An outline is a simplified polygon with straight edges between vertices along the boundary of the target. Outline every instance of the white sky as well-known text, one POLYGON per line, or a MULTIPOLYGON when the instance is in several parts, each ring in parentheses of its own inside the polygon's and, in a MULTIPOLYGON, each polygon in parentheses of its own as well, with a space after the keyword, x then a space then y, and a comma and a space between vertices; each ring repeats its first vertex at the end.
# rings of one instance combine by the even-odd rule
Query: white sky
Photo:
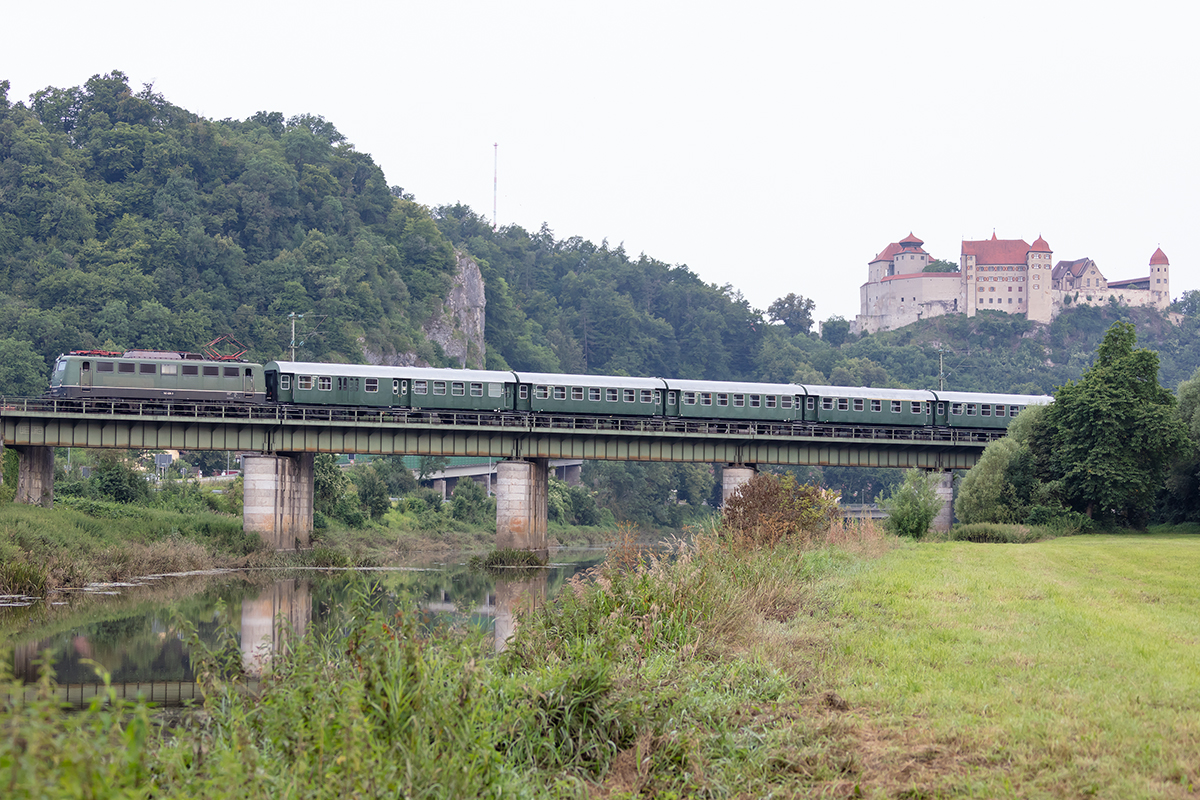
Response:
POLYGON ((499 143, 499 221, 536 231, 544 220, 560 239, 575 235, 692 268, 705 282, 734 284, 759 309, 790 291, 816 300, 816 318, 856 315, 868 260, 912 230, 933 256, 957 261, 962 238, 1047 238, 1056 260, 1092 257, 1110 280, 1145 276, 1150 255, 1160 245, 1172 261, 1172 295, 1199 287, 1200 149, 1196 133, 1200 49, 1194 46, 1200 7, 1187 3, 846 3, 580 2, 224 2, 11 3, 5 10, 0 79, 11 80, 10 101, 25 100, 38 88, 82 85, 92 74, 122 70, 136 89, 150 81, 170 102, 210 118, 244 118, 259 110, 321 114, 382 167, 388 179, 429 205, 462 201, 490 219, 493 205, 493 143, 499 143))

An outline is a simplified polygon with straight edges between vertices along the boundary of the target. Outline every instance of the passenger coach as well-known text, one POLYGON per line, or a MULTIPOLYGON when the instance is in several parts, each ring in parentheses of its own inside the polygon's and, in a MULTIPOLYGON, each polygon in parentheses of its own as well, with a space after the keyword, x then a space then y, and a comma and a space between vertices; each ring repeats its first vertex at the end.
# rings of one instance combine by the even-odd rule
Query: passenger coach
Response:
POLYGON ((344 405, 348 406, 477 411, 512 410, 515 380, 512 372, 477 370, 465 370, 273 361, 265 366, 267 396, 273 402, 313 405, 344 405))

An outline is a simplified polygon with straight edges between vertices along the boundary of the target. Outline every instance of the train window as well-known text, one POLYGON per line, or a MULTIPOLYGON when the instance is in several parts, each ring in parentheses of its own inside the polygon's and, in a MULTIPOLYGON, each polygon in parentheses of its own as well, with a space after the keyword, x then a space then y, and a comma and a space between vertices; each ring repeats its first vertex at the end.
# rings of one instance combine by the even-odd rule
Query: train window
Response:
POLYGON ((65 371, 66 367, 66 361, 59 360, 56 365, 56 371, 65 371))
POLYGON ((416 395, 424 395, 428 394, 428 384, 427 380, 414 380, 413 385, 413 393, 416 395))
POLYGON ((588 400, 593 402, 597 402, 601 401, 601 392, 600 388, 596 387, 589 387, 588 392, 588 400))
POLYGON ((837 409, 840 411, 845 411, 849 410, 849 398, 838 398, 837 403, 837 409))
POLYGON ((815 410, 816 406, 815 407, 816 398, 812 396, 808 396, 806 399, 806 406, 807 410, 811 411, 815 410))
POLYGON ((1006 406, 1002 404, 997 404, 995 407, 995 416, 1000 417, 1006 416, 1006 406))
POLYGON ((882 401, 878 399, 872 399, 871 402, 871 412, 882 412, 882 401))
POLYGON ((224 377, 230 377, 235 378, 239 377, 239 371, 238 367, 224 367, 224 377))
POLYGON ((328 376, 317 376, 317 389, 320 391, 332 391, 332 378, 328 376))
POLYGON ((156 374, 156 365, 152 363, 148 364, 143 363, 138 365, 139 369, 139 374, 149 374, 151 375, 156 374))
POLYGON ((307 391, 313 388, 313 376, 302 375, 297 377, 297 389, 307 391))
MULTIPOLYGON (((114 372, 114 367, 113 362, 97 362, 97 371, 102 372, 114 372)), ((88 362, 84 362, 84 367, 86 368, 88 362)), ((191 368, 195 371, 195 366, 191 368)))
POLYGON ((963 403, 952 403, 950 407, 950 414, 955 416, 963 414, 963 403))
POLYGON ((632 389, 623 389, 622 392, 622 398, 624 402, 632 403, 636 401, 636 391, 632 389))
POLYGON ((862 412, 865 408, 865 401, 860 398, 856 398, 853 402, 853 410, 857 412, 862 412))
POLYGON ((662 399, 661 390, 654 390, 653 395, 653 403, 656 405, 660 405, 662 399))
POLYGON ((177 373, 178 366, 174 364, 162 364, 161 367, 161 375, 176 375, 177 373))
MULTIPOLYGON (((470 384, 470 396, 475 397, 483 397, 483 385, 481 382, 477 383, 474 382, 470 384)), ((500 396, 498 394, 494 396, 500 396)))
POLYGON ((198 376, 198 365, 183 365, 183 369, 182 373, 185 377, 188 376, 198 376))
POLYGON ((529 400, 529 385, 519 385, 519 399, 524 400, 529 400))
POLYGON ((534 398, 540 400, 546 400, 550 397, 549 387, 544 385, 539 385, 535 387, 534 398))
POLYGON ((966 406, 966 416, 975 416, 977 412, 976 404, 968 403, 966 406))
POLYGON ((699 393, 700 403, 701 406, 711 406, 713 398, 712 397, 712 393, 706 392, 699 393))
POLYGON ((357 393, 360 389, 361 382, 359 377, 354 377, 349 379, 349 391, 357 393))
POLYGON ((653 394, 651 390, 640 390, 640 402, 648 404, 653 402, 653 394))
MULTIPOLYGON (((793 406, 792 400, 792 396, 784 395, 779 398, 779 403, 781 408, 786 409, 791 409, 793 406)), ((770 397, 768 400, 768 407, 770 407, 770 397)))
POLYGON ((337 387, 338 391, 343 391, 343 392, 348 390, 349 382, 346 377, 337 377, 337 387))
POLYGON ((284 391, 290 391, 291 387, 291 375, 281 375, 279 379, 280 385, 280 389, 284 391))
POLYGON ((219 368, 216 366, 204 366, 202 372, 205 377, 213 377, 218 376, 219 372, 219 368))
POLYGON ((451 392, 452 396, 465 396, 465 384, 462 382, 451 382, 451 392))
POLYGON ((135 366, 133 363, 123 362, 118 364, 118 373, 135 373, 135 366))
POLYGON ((991 416, 991 404, 980 404, 980 416, 991 416))
POLYGON ((945 402, 938 402, 937 407, 936 414, 940 417, 945 415, 945 402))
POLYGON ((1020 410, 1025 407, 1013 405, 1009 407, 1009 416, 1014 417, 1018 414, 1020 410))
POLYGON ((697 400, 697 393, 693 391, 685 391, 682 395, 682 401, 684 405, 695 405, 697 400))
POLYGON ((573 402, 574 401, 582 401, 584 398, 584 389, 581 387, 572 387, 571 392, 573 402))
POLYGON ((555 400, 566 400, 566 387, 556 386, 553 389, 553 396, 555 400))
POLYGON ((677 392, 671 390, 668 394, 668 405, 676 405, 678 402, 678 397, 677 392))
POLYGON ((433 395, 438 396, 446 396, 447 386, 445 381, 433 381, 432 390, 433 395))
POLYGON ((744 407, 745 403, 745 396, 741 394, 733 394, 733 407, 744 407))
POLYGON ((365 381, 365 391, 368 393, 378 393, 378 378, 367 378, 365 381))
POLYGON ((834 406, 834 399, 829 397, 821 398, 823 410, 833 410, 834 406))
POLYGON ((922 403, 919 401, 911 401, 910 404, 910 412, 915 415, 918 415, 922 413, 922 403))
POLYGON ((776 408, 776 397, 772 395, 766 395, 764 399, 765 401, 765 408, 771 409, 776 408))
POLYGON ((723 393, 718 393, 716 397, 717 406, 728 406, 729 402, 728 395, 723 393))
POLYGON ((890 402, 891 413, 902 413, 902 402, 894 400, 890 402))
POLYGON ((606 402, 618 402, 618 390, 614 388, 609 388, 605 390, 605 398, 606 402))

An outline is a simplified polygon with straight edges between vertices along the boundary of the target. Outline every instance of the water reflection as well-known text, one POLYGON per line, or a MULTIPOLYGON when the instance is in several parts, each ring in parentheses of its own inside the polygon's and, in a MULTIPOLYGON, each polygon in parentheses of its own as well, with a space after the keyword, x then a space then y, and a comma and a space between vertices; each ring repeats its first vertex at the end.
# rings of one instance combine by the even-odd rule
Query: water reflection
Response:
POLYGON ((102 597, 93 594, 63 606, 47 604, 26 609, 0 608, 0 633, 5 633, 13 651, 12 674, 30 685, 38 679, 38 661, 48 652, 61 688, 59 695, 73 703, 85 702, 101 688, 92 661, 106 669, 120 696, 144 696, 161 703, 177 703, 197 696, 189 631, 206 647, 216 647, 222 625, 234 634, 248 675, 260 676, 275 653, 285 652, 290 638, 327 624, 336 625, 367 582, 375 584, 375 592, 396 599, 413 598, 432 625, 470 626, 494 633, 497 652, 514 633, 518 613, 552 597, 572 575, 590 568, 599 558, 594 551, 540 571, 512 570, 496 575, 467 569, 465 564, 441 564, 418 568, 382 570, 365 573, 321 571, 290 572, 286 577, 264 573, 229 573, 196 581, 164 578, 102 597))

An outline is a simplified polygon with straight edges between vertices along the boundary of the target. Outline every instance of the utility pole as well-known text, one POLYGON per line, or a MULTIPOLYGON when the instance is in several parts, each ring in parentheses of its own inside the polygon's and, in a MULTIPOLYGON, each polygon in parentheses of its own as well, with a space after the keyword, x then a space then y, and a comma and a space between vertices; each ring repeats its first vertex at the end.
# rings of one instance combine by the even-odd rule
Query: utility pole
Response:
POLYGON ((498 186, 498 143, 494 143, 494 187, 493 210, 493 232, 496 232, 498 228, 497 208, 498 186))
POLYGON ((938 353, 939 351, 939 390, 944 392, 945 388, 944 361, 944 350, 942 346, 939 346, 938 353))
MULTIPOLYGON (((291 320, 291 339, 290 343, 291 359, 293 362, 296 360, 295 353, 297 345, 296 336, 296 322, 297 318, 302 319, 304 315, 293 312, 288 315, 291 320)), ((298 343, 302 346, 303 342, 298 343)))

